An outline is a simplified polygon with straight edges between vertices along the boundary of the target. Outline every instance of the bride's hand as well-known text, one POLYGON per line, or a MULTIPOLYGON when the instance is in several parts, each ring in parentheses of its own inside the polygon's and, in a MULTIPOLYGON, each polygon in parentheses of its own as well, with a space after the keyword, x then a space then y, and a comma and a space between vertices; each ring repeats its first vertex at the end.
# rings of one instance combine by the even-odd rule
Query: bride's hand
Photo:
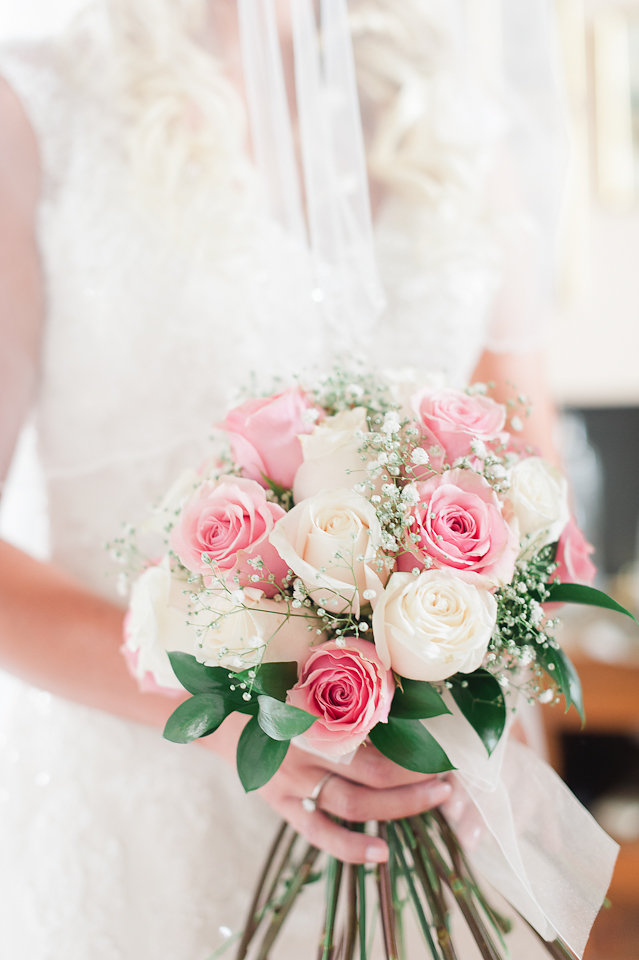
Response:
POLYGON ((436 775, 428 776, 406 770, 387 759, 369 743, 360 747, 351 763, 333 763, 291 746, 279 771, 259 792, 272 807, 312 844, 348 863, 382 862, 388 858, 388 847, 382 839, 349 829, 336 822, 333 817, 356 823, 363 823, 368 820, 383 820, 415 815, 442 804, 450 797, 452 790, 450 784, 436 775), (302 803, 313 794, 320 784, 322 788, 313 803, 302 803))

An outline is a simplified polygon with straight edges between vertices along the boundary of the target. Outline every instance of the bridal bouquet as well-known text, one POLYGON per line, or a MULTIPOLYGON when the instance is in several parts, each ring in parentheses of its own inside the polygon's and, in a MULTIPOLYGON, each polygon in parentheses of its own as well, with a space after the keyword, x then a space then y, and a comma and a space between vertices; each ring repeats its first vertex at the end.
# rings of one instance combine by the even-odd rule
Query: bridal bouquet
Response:
MULTIPOLYGON (((503 406, 480 383, 461 391, 434 384, 420 386, 337 371, 310 387, 297 385, 271 396, 253 397, 229 412, 220 428, 226 452, 183 475, 154 513, 165 538, 160 552, 141 561, 132 588, 124 651, 141 687, 189 694, 168 719, 164 736, 180 744, 212 733, 235 710, 248 717, 237 747, 237 771, 245 791, 260 789, 277 771, 291 744, 346 762, 367 741, 397 764, 428 775, 456 769, 478 805, 493 840, 489 799, 483 808, 475 793, 499 797, 509 729, 519 701, 563 701, 583 714, 578 675, 552 633, 557 624, 553 604, 570 600, 622 609, 603 593, 581 582, 593 579, 587 546, 570 515, 565 477, 519 441, 526 405, 523 397, 503 406)), ((368 957, 367 926, 378 909, 386 957, 401 957, 403 905, 412 905, 430 957, 451 960, 457 956, 449 930, 449 895, 459 906, 485 959, 503 957, 506 923, 487 903, 464 851, 440 811, 373 826, 389 842, 390 861, 371 870, 328 859, 326 913, 319 957, 368 957), (377 881, 376 910, 366 904, 373 872, 377 881)), ((270 853, 238 949, 239 958, 262 936, 258 956, 265 958, 302 885, 314 875, 317 852, 283 826, 270 853)), ((539 889, 546 877, 531 878, 525 854, 496 838, 508 865, 496 871, 490 853, 478 861, 490 879, 508 870, 507 895, 541 935, 553 957, 570 957, 583 946, 570 930, 565 937, 539 889)))

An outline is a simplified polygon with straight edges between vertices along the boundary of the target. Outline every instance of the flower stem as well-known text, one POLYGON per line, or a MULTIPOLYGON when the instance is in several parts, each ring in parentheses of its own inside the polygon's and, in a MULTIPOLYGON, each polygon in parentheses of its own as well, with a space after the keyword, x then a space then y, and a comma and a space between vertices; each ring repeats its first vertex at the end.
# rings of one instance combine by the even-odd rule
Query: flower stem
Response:
MULTIPOLYGON (((396 927, 390 875, 389 863, 381 863, 378 868, 378 886, 380 902, 380 909, 384 942, 386 960, 399 960, 399 953, 396 940, 396 927)), ((386 823, 380 822, 378 826, 380 836, 387 841, 388 837, 386 823)))
POLYGON ((252 937, 259 924, 264 908, 272 899, 275 888, 286 865, 297 836, 285 821, 283 821, 271 845, 258 881, 254 895, 248 912, 244 929, 236 954, 236 960, 244 960, 252 937), (279 867, 276 871, 269 891, 264 897, 263 894, 273 861, 280 847, 290 832, 292 834, 279 867))
POLYGON ((359 960, 367 960, 368 954, 366 940, 366 926, 367 922, 366 903, 366 867, 363 865, 357 865, 357 899, 358 917, 359 939, 359 960))
POLYGON ((354 956, 357 939, 357 885, 358 875, 357 868, 352 865, 347 865, 347 912, 345 924, 345 941, 344 950, 340 960, 353 960, 354 956))
POLYGON ((432 863, 440 879, 451 891, 477 944, 483 960, 500 960, 497 950, 474 904, 459 852, 459 847, 456 838, 441 815, 437 814, 433 819, 439 827, 440 835, 452 862, 452 869, 444 860, 421 818, 413 818, 414 826, 428 853, 432 863))
POLYGON ((272 916, 257 954, 255 960, 267 960, 269 951, 279 933, 283 923, 291 909, 302 887, 308 878, 319 853, 318 849, 310 845, 306 849, 302 861, 294 874, 286 891, 279 903, 275 905, 272 916))
POLYGON ((415 869, 430 908, 437 939, 443 960, 458 960, 451 940, 448 922, 448 912, 438 879, 433 873, 425 853, 416 836, 413 821, 417 818, 412 818, 406 822, 402 820, 402 826, 409 843, 415 869))
POLYGON ((328 862, 326 884, 326 911, 324 928, 320 945, 319 960, 331 960, 334 953, 334 936, 335 920, 344 863, 330 856, 328 862))
POLYGON ((430 930, 430 926, 425 914, 423 907, 413 880, 412 873, 405 858, 400 839, 396 832, 394 824, 389 824, 389 836, 395 837, 394 852, 398 861, 401 873, 405 879, 422 932, 434 960, 440 960, 441 955, 432 937, 430 930))
MULTIPOLYGON (((501 934, 508 932, 511 924, 488 904, 474 876, 455 834, 438 810, 399 821, 377 823, 378 833, 389 844, 390 860, 376 869, 378 896, 373 913, 380 911, 385 960, 399 960, 403 954, 398 945, 398 923, 405 903, 412 904, 432 960, 459 960, 450 933, 446 889, 450 891, 474 938, 483 960, 502 960, 509 952, 501 934)), ((308 878, 321 851, 311 845, 304 846, 301 859, 295 852, 300 835, 283 822, 272 843, 258 881, 235 958, 245 960, 259 931, 265 931, 254 960, 267 960, 284 922, 308 878)), ((368 960, 372 944, 367 944, 367 867, 348 865, 329 857, 326 872, 326 913, 318 960, 354 960, 356 947, 359 943, 359 960, 368 960), (343 869, 347 884, 342 892, 343 869)), ((533 932, 553 960, 577 960, 576 956, 562 940, 547 941, 531 926, 533 932)))

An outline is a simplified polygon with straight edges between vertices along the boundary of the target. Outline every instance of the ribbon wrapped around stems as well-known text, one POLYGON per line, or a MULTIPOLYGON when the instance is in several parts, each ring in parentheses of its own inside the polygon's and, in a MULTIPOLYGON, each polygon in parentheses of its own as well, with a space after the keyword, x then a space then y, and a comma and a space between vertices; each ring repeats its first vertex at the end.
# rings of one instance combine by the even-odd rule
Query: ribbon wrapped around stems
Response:
POLYGON ((444 749, 457 769, 456 773, 478 811, 485 826, 477 846, 468 857, 472 865, 531 925, 547 941, 560 938, 581 958, 591 929, 609 886, 619 847, 599 826, 550 766, 531 749, 505 733, 493 754, 489 758, 478 736, 451 699, 447 698, 450 714, 422 721, 444 749))

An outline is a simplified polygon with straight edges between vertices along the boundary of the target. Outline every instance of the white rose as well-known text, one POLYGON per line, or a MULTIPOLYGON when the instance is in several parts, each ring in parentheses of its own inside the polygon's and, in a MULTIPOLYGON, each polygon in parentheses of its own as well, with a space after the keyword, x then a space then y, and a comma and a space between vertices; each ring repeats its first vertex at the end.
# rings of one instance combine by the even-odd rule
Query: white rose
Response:
POLYGON ((519 461, 511 470, 508 497, 519 526, 522 546, 537 550, 546 545, 557 541, 570 517, 567 481, 558 469, 539 457, 533 456, 519 461))
MULTIPOLYGON (((202 593, 202 602, 207 608, 203 616, 207 625, 199 631, 198 648, 194 654, 200 662, 233 670, 243 670, 262 661, 269 662, 296 660, 300 666, 308 658, 311 643, 321 642, 327 638, 316 633, 320 622, 314 615, 289 617, 287 603, 264 598, 261 591, 248 588, 230 593, 224 590, 213 590, 202 593)), ((293 614, 302 613, 294 609, 293 614)))
POLYGON ((231 593, 225 590, 193 591, 187 581, 172 574, 166 558, 161 564, 147 569, 134 584, 125 629, 125 648, 131 655, 129 663, 139 681, 147 681, 149 674, 159 687, 179 691, 183 689, 172 670, 168 656, 169 651, 179 651, 193 655, 202 663, 240 671, 261 661, 280 661, 295 660, 301 665, 308 656, 310 641, 321 642, 326 638, 316 632, 320 622, 315 618, 288 617, 287 604, 264 598, 260 590, 245 589, 231 593))
POLYGON ((294 499, 296 503, 308 498, 323 490, 352 487, 368 479, 366 464, 359 449, 362 444, 361 434, 368 432, 366 410, 360 406, 327 418, 310 433, 299 437, 303 454, 303 461, 296 473, 293 486, 294 499))
POLYGON ((172 670, 167 651, 179 651, 195 655, 198 647, 198 615, 192 608, 188 582, 172 575, 167 557, 160 564, 150 567, 142 573, 133 585, 125 628, 125 650, 134 656, 126 658, 138 679, 142 681, 150 675, 158 686, 168 689, 179 690, 183 689, 172 670))
POLYGON ((496 624, 497 602, 491 593, 446 570, 426 570, 416 577, 410 573, 394 573, 375 608, 373 619, 374 640, 382 663, 404 677, 427 681, 441 681, 457 672, 470 673, 481 665, 496 624))
POLYGON ((361 600, 365 591, 373 590, 379 593, 387 576, 382 549, 382 531, 374 508, 368 500, 348 488, 324 491, 299 503, 277 522, 269 538, 282 558, 303 583, 311 597, 319 606, 336 613, 346 611, 352 604, 353 612, 358 616, 361 600))

